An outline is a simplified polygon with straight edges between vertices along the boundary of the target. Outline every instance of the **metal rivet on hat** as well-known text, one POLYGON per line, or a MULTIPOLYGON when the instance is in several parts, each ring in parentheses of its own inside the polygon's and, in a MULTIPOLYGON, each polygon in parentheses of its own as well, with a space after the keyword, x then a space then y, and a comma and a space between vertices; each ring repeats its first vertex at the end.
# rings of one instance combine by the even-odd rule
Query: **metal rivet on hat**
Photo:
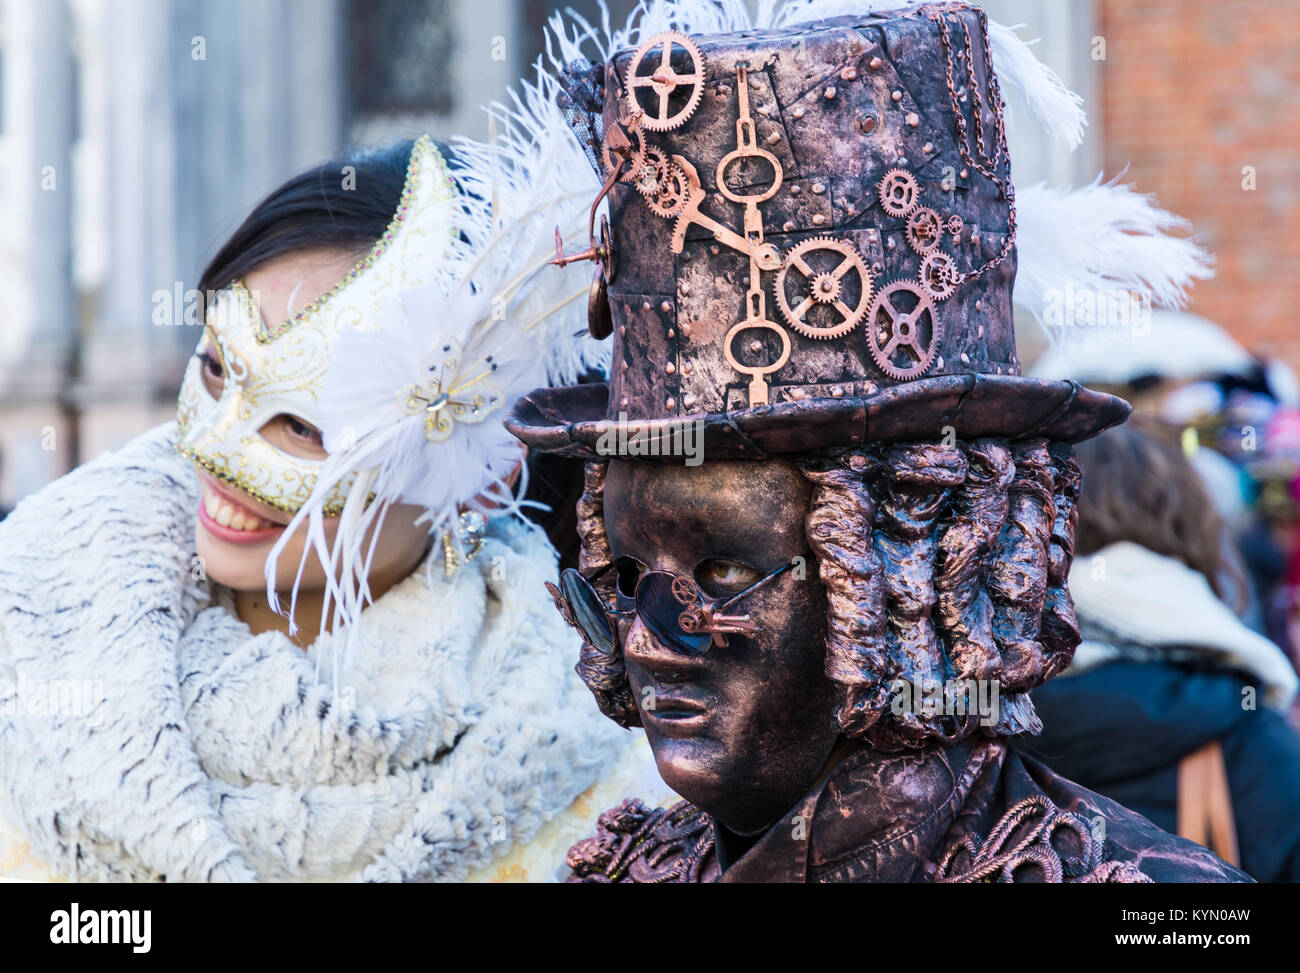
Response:
POLYGON ((902 98, 902 94, 900 90, 894 90, 891 95, 892 100, 896 102, 900 102, 902 98))
POLYGON ((857 72, 855 68, 849 67, 842 70, 840 74, 841 79, 845 81, 854 81, 857 77, 857 72))
POLYGON ((676 406, 676 402, 674 398, 671 397, 666 400, 666 409, 673 410, 676 406))
POLYGON ((796 106, 792 111, 792 117, 796 119, 801 119, 805 113, 805 109, 801 106, 796 106))
POLYGON ((676 370, 674 363, 669 362, 666 364, 665 371, 669 374, 673 374, 676 370))
POLYGON ((835 98, 836 94, 836 90, 833 86, 829 86, 825 88, 823 93, 824 97, 829 100, 835 98))
POLYGON ((878 56, 873 56, 869 62, 869 68, 872 70, 879 70, 882 65, 882 59, 878 56))
POLYGON ((671 303, 666 300, 661 303, 661 311, 666 313, 671 311, 672 307, 671 303))
POLYGON ((915 113, 908 113, 905 118, 906 123, 911 127, 915 127, 919 125, 919 116, 915 113))

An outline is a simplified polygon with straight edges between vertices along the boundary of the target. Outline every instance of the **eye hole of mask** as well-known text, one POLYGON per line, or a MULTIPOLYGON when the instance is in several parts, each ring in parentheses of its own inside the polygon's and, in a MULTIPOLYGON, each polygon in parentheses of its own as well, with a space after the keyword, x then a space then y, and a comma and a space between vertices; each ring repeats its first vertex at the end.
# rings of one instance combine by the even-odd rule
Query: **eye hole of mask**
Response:
POLYGON ((614 568, 616 575, 616 590, 620 601, 629 603, 634 598, 637 585, 641 577, 646 571, 646 566, 632 557, 622 557, 615 561, 614 568))
POLYGON ((326 458, 328 454, 323 446, 321 433, 316 427, 298 417, 285 412, 274 417, 259 430, 259 434, 270 444, 284 453, 303 459, 320 460, 326 458))
POLYGON ((214 399, 220 399, 225 383, 225 370, 219 358, 213 351, 210 345, 206 342, 196 354, 200 361, 201 377, 204 388, 214 399))

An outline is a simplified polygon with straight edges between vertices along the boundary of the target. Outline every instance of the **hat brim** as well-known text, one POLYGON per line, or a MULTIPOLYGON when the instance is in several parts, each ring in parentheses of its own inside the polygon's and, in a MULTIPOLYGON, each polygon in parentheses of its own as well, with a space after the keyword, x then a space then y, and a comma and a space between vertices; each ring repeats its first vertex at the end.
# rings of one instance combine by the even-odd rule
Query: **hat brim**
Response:
MULTIPOLYGON (((1131 405, 1117 396, 1094 391, 1073 382, 1000 375, 965 374, 933 377, 886 388, 869 397, 821 398, 785 402, 726 413, 689 414, 671 418, 619 421, 608 419, 608 383, 538 389, 518 401, 504 422, 509 431, 532 449, 573 457, 599 459, 625 452, 620 442, 659 440, 688 423, 703 434, 694 441, 702 456, 712 459, 759 458, 881 441, 926 441, 954 435, 960 438, 1043 438, 1074 443, 1088 438, 1127 419, 1131 405)), ((657 455, 636 449, 627 454, 649 459, 671 459, 673 455, 657 455)))

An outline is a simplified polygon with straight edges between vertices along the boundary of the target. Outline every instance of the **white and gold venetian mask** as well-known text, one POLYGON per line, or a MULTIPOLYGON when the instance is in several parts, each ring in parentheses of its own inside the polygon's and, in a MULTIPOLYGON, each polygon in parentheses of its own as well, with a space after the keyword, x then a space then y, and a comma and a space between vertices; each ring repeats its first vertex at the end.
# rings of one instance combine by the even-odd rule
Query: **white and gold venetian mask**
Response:
MULTIPOLYGON (((308 459, 285 452, 264 438, 261 431, 278 416, 287 415, 320 429, 325 384, 340 335, 347 326, 363 332, 376 329, 380 308, 405 289, 420 286, 437 272, 450 236, 456 191, 446 162, 427 136, 417 141, 412 151, 401 202, 385 234, 356 266, 326 293, 277 325, 265 321, 254 296, 238 281, 218 295, 209 306, 202 339, 186 373, 179 397, 179 451, 212 475, 243 490, 261 502, 291 514, 297 513, 312 495, 325 460, 308 459), (219 397, 214 398, 203 381, 204 356, 216 361, 225 375, 219 397)), ((321 505, 326 516, 339 513, 356 478, 355 470, 331 486, 321 505)))

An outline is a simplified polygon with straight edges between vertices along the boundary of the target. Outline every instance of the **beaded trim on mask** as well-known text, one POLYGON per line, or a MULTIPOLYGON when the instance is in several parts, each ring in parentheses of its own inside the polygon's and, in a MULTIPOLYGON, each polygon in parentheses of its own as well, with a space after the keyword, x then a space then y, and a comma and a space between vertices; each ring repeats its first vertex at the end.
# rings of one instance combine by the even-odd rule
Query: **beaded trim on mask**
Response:
MULTIPOLYGON (((202 467, 214 477, 235 487, 261 503, 291 515, 296 514, 301 508, 303 501, 293 504, 267 497, 256 488, 249 479, 220 468, 204 457, 177 443, 175 447, 180 455, 202 467)), ((338 516, 342 511, 346 498, 342 498, 326 503, 322 509, 322 515, 328 517, 338 516)), ((376 495, 372 492, 367 499, 367 506, 375 501, 376 495)))

